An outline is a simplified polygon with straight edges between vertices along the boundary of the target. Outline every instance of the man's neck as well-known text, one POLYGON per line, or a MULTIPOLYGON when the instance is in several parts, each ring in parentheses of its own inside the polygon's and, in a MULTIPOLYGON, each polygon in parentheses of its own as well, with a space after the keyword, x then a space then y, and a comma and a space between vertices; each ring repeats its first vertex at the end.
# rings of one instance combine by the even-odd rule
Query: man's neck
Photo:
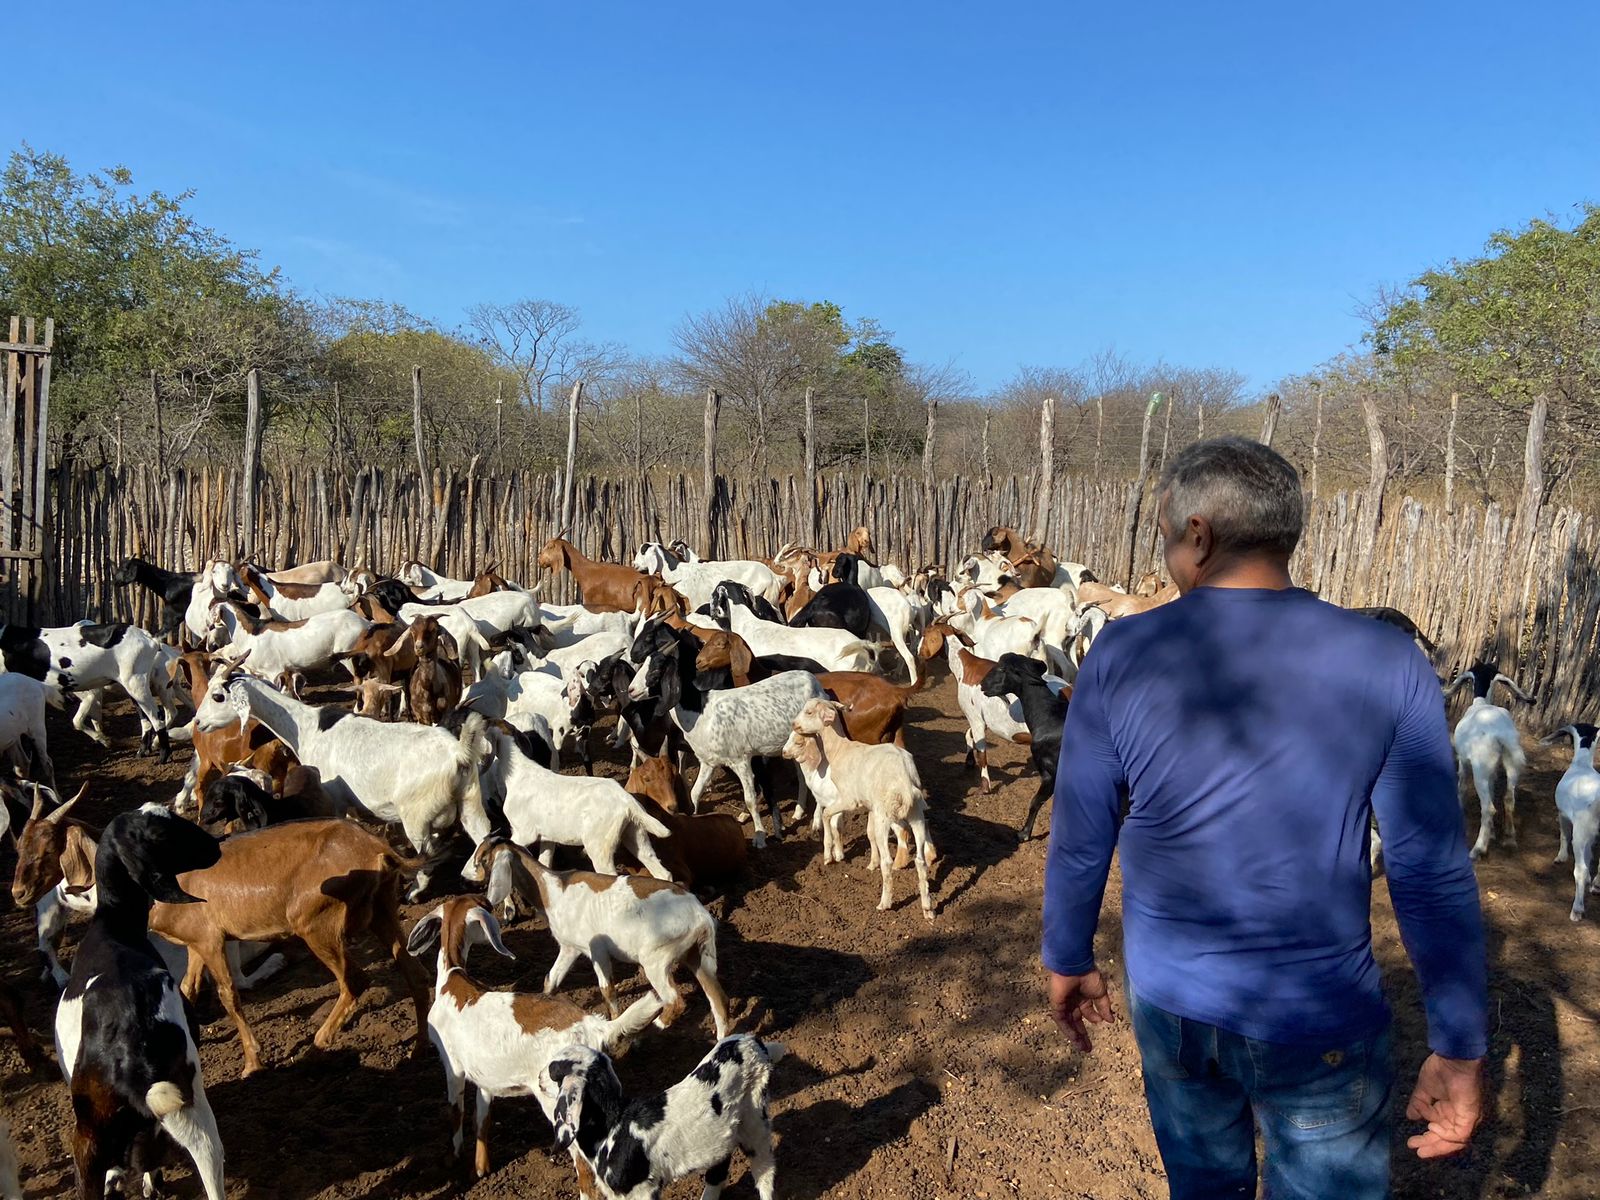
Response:
POLYGON ((1286 563, 1275 559, 1250 557, 1228 559, 1218 563, 1214 569, 1203 573, 1196 586, 1235 589, 1286 590, 1293 585, 1286 563))

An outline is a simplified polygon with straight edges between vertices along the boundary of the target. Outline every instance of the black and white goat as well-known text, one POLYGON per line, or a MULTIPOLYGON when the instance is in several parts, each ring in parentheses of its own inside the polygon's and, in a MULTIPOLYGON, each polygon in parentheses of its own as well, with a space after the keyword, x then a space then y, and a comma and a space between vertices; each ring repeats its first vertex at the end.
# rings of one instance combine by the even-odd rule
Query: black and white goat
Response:
POLYGON ((68 693, 86 693, 116 683, 138 707, 141 723, 141 754, 158 748, 162 763, 170 757, 169 727, 175 724, 176 710, 165 667, 172 647, 164 647, 143 629, 125 623, 95 624, 84 622, 70 626, 49 628, 11 625, 0 627, 0 651, 7 671, 21 673, 68 693))
POLYGON ((97 906, 56 1013, 56 1052, 70 1089, 76 1118, 72 1147, 80 1200, 103 1197, 108 1172, 126 1170, 141 1175, 149 1171, 153 1137, 159 1128, 189 1154, 208 1200, 223 1200, 223 1147, 201 1078, 195 1016, 148 938, 148 918, 155 900, 176 904, 196 902, 176 882, 179 875, 213 866, 221 856, 216 840, 195 825, 152 803, 117 816, 107 825, 96 853, 97 906))
POLYGON ((579 1044, 562 1049, 540 1074, 540 1097, 551 1103, 558 1145, 574 1149, 586 1161, 604 1195, 612 1200, 658 1200, 667 1185, 696 1173, 704 1176, 703 1200, 718 1200, 727 1181, 733 1152, 740 1149, 748 1156, 757 1197, 772 1200, 776 1169, 769 1106, 771 1067, 786 1054, 784 1045, 744 1034, 721 1039, 684 1080, 659 1094, 630 1101, 624 1094, 609 1057, 579 1044))
POLYGON ((1574 723, 1555 731, 1542 740, 1542 744, 1552 744, 1564 736, 1570 736, 1573 744, 1573 759, 1557 785, 1555 796, 1560 826, 1560 844, 1555 863, 1574 862, 1575 891, 1570 917, 1575 923, 1585 915, 1586 894, 1594 888, 1593 862, 1597 835, 1600 831, 1600 774, 1594 763, 1596 740, 1600 730, 1592 724, 1574 723))
POLYGON ((1060 754, 1063 728, 1068 706, 1068 698, 1054 690, 1046 681, 1044 665, 1029 657, 1013 652, 1001 656, 980 685, 983 694, 992 698, 1015 695, 1020 702, 1030 738, 1030 757, 1040 778, 1038 789, 1030 802, 1026 817, 1019 831, 1019 840, 1025 842, 1031 838, 1035 822, 1044 802, 1053 795, 1060 754))
POLYGON ((1510 711, 1493 703, 1490 695, 1496 682, 1504 685, 1514 697, 1528 704, 1534 700, 1491 662, 1479 662, 1461 673, 1444 691, 1447 698, 1466 683, 1472 683, 1474 698, 1452 732, 1458 770, 1458 789, 1464 801, 1469 777, 1480 801, 1480 829, 1470 855, 1476 861, 1488 852, 1494 824, 1494 797, 1497 774, 1503 771, 1506 783, 1503 842, 1509 847, 1516 848, 1515 808, 1517 787, 1527 761, 1510 711))
POLYGON ((198 576, 194 574, 166 570, 138 557, 128 557, 110 575, 110 582, 117 586, 140 585, 154 594, 161 602, 161 623, 158 633, 164 637, 174 634, 182 627, 198 576))

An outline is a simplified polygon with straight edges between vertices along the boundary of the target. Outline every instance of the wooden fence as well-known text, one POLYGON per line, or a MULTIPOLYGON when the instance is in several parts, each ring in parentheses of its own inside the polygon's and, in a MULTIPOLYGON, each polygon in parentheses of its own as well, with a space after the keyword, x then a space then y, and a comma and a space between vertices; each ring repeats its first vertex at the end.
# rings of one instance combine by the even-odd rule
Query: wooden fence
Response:
MULTIPOLYGON (((252 529, 244 529, 238 470, 158 472, 142 464, 115 470, 50 473, 50 535, 44 569, 43 620, 64 622, 83 617, 153 621, 154 605, 143 589, 111 587, 107 568, 130 554, 185 571, 243 544, 261 561, 284 565, 327 557, 388 571, 415 557, 456 576, 495 564, 509 578, 532 584, 538 550, 559 529, 563 490, 560 476, 520 472, 487 478, 436 469, 425 492, 415 472, 370 469, 338 478, 318 469, 292 469, 263 476, 252 529)), ((1411 615, 1440 645, 1440 666, 1456 669, 1493 648, 1505 669, 1538 694, 1535 721, 1589 720, 1600 714, 1600 522, 1572 509, 1543 509, 1528 562, 1512 562, 1513 515, 1493 505, 1454 512, 1391 496, 1375 540, 1367 547, 1363 493, 1343 493, 1314 502, 1294 566, 1297 579, 1331 601, 1348 605, 1391 605, 1411 615)), ((1030 528, 1044 515, 1050 543, 1061 557, 1090 564, 1102 577, 1126 582, 1158 560, 1153 506, 1137 484, 1056 477, 1046 497, 1032 474, 994 479, 946 478, 927 491, 921 478, 819 477, 819 545, 836 547, 856 524, 872 530, 883 558, 906 565, 957 564, 995 523, 1030 528)), ((578 479, 569 536, 586 554, 625 562, 643 540, 699 537, 708 507, 701 478, 679 475, 647 479, 578 479)), ((712 506, 714 547, 719 556, 769 555, 784 541, 811 542, 812 514, 803 475, 753 481, 717 476, 712 506)), ((564 579, 545 584, 547 598, 571 596, 564 579)))

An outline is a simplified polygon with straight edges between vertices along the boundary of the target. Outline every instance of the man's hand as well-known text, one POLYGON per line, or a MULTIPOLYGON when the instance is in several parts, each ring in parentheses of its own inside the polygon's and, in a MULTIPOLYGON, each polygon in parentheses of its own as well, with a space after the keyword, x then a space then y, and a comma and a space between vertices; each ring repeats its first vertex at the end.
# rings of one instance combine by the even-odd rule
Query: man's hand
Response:
POLYGON ((1481 1118, 1482 1102, 1482 1060, 1453 1059, 1431 1054, 1423 1064, 1406 1110, 1407 1120, 1428 1122, 1428 1128, 1424 1133, 1410 1137, 1407 1144, 1422 1159, 1446 1157, 1461 1152, 1467 1145, 1481 1118))
POLYGON ((1052 1017, 1076 1047, 1085 1053, 1093 1048, 1085 1025, 1108 1023, 1114 1016, 1106 984, 1099 970, 1092 970, 1083 975, 1067 976, 1051 973, 1049 977, 1050 1005, 1052 1017))

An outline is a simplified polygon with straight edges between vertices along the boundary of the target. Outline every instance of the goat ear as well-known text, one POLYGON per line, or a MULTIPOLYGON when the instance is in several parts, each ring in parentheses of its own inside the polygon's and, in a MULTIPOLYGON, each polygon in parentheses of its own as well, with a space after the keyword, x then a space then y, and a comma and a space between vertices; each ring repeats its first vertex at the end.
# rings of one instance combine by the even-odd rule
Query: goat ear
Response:
POLYGON ((258 829, 265 828, 269 823, 268 814, 257 798, 248 795, 241 798, 239 816, 241 821, 250 829, 258 829))
POLYGON ((484 942, 499 954, 509 959, 515 959, 515 955, 503 944, 498 920, 486 909, 476 905, 466 914, 467 938, 469 942, 484 942))
POLYGON ((432 952, 438 945, 442 928, 443 906, 441 905, 416 923, 408 937, 406 947, 408 952, 414 956, 432 952))
POLYGON ((440 646, 447 656, 455 660, 460 660, 460 650, 456 640, 452 634, 441 625, 437 630, 437 637, 440 646))
POLYGON ((749 644, 742 637, 730 633, 728 644, 730 664, 736 677, 743 677, 747 683, 753 666, 753 658, 749 644))

